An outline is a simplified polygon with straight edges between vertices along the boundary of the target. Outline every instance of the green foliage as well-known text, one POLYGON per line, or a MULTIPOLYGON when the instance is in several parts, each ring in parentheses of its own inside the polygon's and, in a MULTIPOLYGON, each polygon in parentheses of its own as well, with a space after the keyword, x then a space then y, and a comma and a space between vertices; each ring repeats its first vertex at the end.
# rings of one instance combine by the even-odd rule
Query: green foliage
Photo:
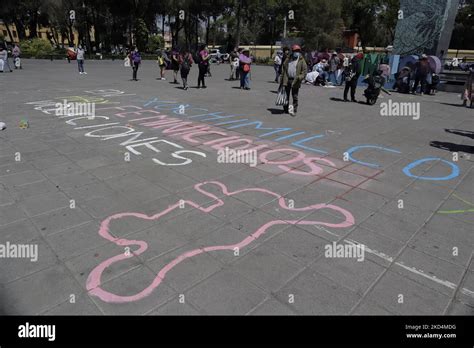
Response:
POLYGON ((149 52, 154 52, 160 48, 163 48, 165 44, 165 42, 164 38, 160 35, 150 35, 148 39, 148 43, 147 47, 149 52))
POLYGON ((452 48, 474 50, 474 0, 470 0, 465 2, 465 6, 461 9, 459 11, 456 18, 453 34, 452 35, 450 47, 452 48))
POLYGON ((146 48, 148 41, 148 34, 149 32, 146 25, 145 21, 142 19, 137 19, 135 24, 135 28, 134 32, 135 36, 135 43, 138 48, 140 51, 144 51, 146 48))
POLYGON ((38 58, 44 56, 52 54, 54 50, 49 41, 37 38, 33 39, 20 42, 20 45, 22 52, 25 56, 36 57, 38 58))

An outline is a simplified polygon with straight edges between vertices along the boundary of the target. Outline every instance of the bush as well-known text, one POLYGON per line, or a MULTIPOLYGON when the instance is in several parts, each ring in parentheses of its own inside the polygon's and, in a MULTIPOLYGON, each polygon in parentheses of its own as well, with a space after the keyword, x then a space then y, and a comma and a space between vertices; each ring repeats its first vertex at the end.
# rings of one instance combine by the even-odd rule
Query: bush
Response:
POLYGON ((22 53, 26 56, 38 58, 50 55, 55 51, 49 41, 37 38, 33 38, 35 39, 20 42, 20 46, 22 53))
POLYGON ((256 59, 256 63, 259 64, 263 64, 268 65, 270 62, 270 58, 268 57, 262 57, 264 58, 259 57, 257 58, 256 59))

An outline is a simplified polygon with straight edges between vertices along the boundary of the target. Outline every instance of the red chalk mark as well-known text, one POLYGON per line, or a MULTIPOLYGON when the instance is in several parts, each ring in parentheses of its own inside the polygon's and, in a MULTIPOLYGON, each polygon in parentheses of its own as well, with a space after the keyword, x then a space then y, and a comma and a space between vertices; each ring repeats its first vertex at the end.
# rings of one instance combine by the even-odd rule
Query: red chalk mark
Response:
POLYGON ((167 273, 180 263, 188 258, 207 252, 222 250, 233 250, 236 248, 243 248, 266 233, 267 229, 275 225, 287 224, 290 225, 321 225, 336 228, 342 228, 354 225, 354 216, 348 211, 335 205, 327 204, 317 204, 299 208, 289 208, 286 204, 284 197, 266 189, 256 188, 250 188, 229 192, 225 185, 216 181, 198 183, 194 187, 197 191, 209 197, 213 198, 216 203, 207 207, 202 207, 192 201, 185 200, 184 203, 189 205, 205 213, 209 213, 216 208, 224 205, 224 201, 213 194, 204 190, 201 187, 208 184, 212 184, 220 187, 225 196, 231 196, 245 192, 254 192, 272 195, 278 198, 278 204, 284 209, 294 211, 306 211, 324 209, 331 209, 341 213, 346 219, 342 222, 337 224, 325 222, 306 220, 275 220, 268 222, 263 225, 250 235, 238 243, 230 245, 224 245, 210 246, 185 252, 170 262, 161 269, 150 285, 143 290, 133 295, 127 296, 123 296, 112 293, 101 288, 101 277, 103 272, 110 266, 116 262, 133 257, 133 254, 139 255, 147 250, 148 245, 145 241, 124 239, 115 237, 110 234, 109 228, 112 221, 128 217, 134 217, 146 220, 158 220, 162 217, 175 209, 179 209, 180 203, 179 201, 161 212, 150 216, 140 213, 130 212, 115 214, 106 218, 100 225, 99 235, 108 240, 120 246, 126 246, 137 245, 139 248, 127 255, 125 253, 114 256, 102 262, 90 273, 86 283, 86 287, 88 292, 106 302, 122 303, 136 301, 150 295, 153 290, 160 285, 167 273))

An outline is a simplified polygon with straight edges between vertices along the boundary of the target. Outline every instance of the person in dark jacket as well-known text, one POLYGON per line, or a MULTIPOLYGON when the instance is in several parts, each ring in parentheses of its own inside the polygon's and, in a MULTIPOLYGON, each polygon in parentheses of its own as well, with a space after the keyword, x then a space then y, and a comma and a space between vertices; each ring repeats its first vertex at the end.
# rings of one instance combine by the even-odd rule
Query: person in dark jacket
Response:
POLYGON ((415 65, 415 82, 412 91, 413 94, 415 94, 420 83, 421 81, 421 86, 420 95, 423 95, 426 89, 427 79, 428 75, 431 73, 431 69, 429 63, 427 55, 423 54, 420 59, 415 65))
POLYGON ((284 61, 282 71, 282 86, 284 86, 287 97, 288 103, 284 107, 284 112, 289 114, 295 117, 297 112, 298 106, 298 95, 302 82, 305 78, 307 73, 307 65, 303 56, 301 53, 301 49, 299 45, 292 45, 292 54, 284 61), (289 108, 290 91, 293 99, 292 109, 289 108))
POLYGON ((344 101, 348 101, 348 97, 349 88, 351 92, 351 102, 358 102, 355 98, 356 89, 357 87, 357 83, 361 73, 361 62, 364 56, 363 53, 359 53, 353 57, 345 75, 346 77, 346 82, 344 92, 344 101))

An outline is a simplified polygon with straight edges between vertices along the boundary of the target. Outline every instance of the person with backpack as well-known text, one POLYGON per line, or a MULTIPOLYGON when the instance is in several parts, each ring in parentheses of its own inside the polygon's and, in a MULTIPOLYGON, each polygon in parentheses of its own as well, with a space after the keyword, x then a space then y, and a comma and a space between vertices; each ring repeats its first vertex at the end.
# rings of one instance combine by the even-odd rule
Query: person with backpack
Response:
POLYGON ((357 87, 357 83, 361 73, 361 62, 364 57, 364 53, 359 53, 353 57, 348 67, 346 68, 345 77, 346 82, 344 92, 344 101, 348 102, 348 93, 350 88, 351 94, 351 102, 358 102, 355 98, 356 89, 357 87))
POLYGON ((191 67, 194 62, 191 54, 188 49, 183 49, 182 53, 179 55, 178 60, 179 63, 181 76, 183 84, 183 89, 187 91, 188 87, 187 78, 191 67))
POLYGON ((240 69, 241 70, 240 77, 240 87, 241 89, 250 90, 250 80, 249 78, 250 68, 252 61, 249 55, 249 49, 244 49, 240 55, 239 57, 240 69))
POLYGON ((206 44, 200 45, 200 49, 196 57, 196 62, 198 65, 199 71, 198 80, 198 84, 197 88, 200 89, 202 84, 202 88, 206 88, 205 81, 205 76, 208 70, 209 61, 210 57, 209 53, 206 48, 206 44))
POLYGON ((141 63, 141 56, 139 52, 138 48, 135 48, 130 55, 130 62, 132 66, 133 71, 133 75, 132 80, 134 81, 138 81, 137 78, 137 73, 139 66, 141 63))
POLYGON ((292 45, 292 52, 284 62, 282 65, 282 84, 285 88, 288 103, 283 105, 285 113, 290 113, 291 116, 296 116, 298 105, 298 95, 301 84, 305 78, 307 73, 307 64, 301 52, 301 47, 298 45, 292 45), (293 108, 289 110, 290 91, 293 99, 293 108))
POLYGON ((160 72, 160 80, 166 80, 165 76, 165 72, 167 64, 167 63, 164 52, 160 50, 159 52, 158 50, 158 58, 157 62, 159 66, 160 72))

